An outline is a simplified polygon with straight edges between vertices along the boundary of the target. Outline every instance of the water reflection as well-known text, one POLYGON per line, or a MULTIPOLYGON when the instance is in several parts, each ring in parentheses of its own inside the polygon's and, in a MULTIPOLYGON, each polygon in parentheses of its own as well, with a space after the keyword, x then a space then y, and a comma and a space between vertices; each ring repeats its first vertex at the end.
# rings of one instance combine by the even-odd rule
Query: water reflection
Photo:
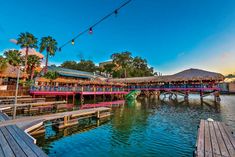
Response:
MULTIPOLYGON (((221 96, 222 100, 220 104, 215 104, 212 100, 214 99, 204 99, 203 104, 196 96, 191 95, 189 101, 185 101, 179 97, 178 99, 162 99, 158 100, 156 97, 146 98, 142 98, 137 101, 130 102, 113 108, 113 115, 110 121, 97 127, 96 122, 89 122, 93 126, 87 129, 78 126, 59 132, 54 132, 48 128, 45 136, 37 137, 40 146, 51 156, 79 156, 167 156, 192 156, 197 134, 197 129, 200 119, 214 118, 214 120, 225 121, 235 131, 235 96, 221 96)), ((89 123, 84 121, 84 125, 88 125, 89 123)))

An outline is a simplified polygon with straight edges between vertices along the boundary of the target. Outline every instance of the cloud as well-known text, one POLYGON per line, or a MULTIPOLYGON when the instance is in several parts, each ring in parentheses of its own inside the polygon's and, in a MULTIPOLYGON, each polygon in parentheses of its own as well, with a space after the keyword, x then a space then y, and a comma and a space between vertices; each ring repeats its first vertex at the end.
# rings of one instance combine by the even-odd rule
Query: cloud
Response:
POLYGON ((9 41, 12 43, 17 44, 17 40, 15 39, 10 39, 9 41))

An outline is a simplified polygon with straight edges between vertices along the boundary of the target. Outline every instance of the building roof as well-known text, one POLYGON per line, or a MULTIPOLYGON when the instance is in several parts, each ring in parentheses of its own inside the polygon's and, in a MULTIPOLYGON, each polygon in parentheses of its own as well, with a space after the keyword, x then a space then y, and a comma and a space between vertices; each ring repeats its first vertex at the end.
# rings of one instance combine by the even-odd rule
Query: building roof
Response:
MULTIPOLYGON (((1 70, 0 77, 6 77, 17 78, 18 68, 13 66, 9 64, 8 64, 6 68, 6 70, 5 68, 2 72, 1 70)), ((20 72, 20 78, 26 78, 28 75, 24 72, 20 72)))
POLYGON ((204 81, 209 80, 222 81, 224 80, 224 76, 222 74, 198 69, 188 69, 172 75, 158 76, 142 77, 124 78, 115 79, 111 79, 108 81, 119 82, 133 83, 156 82, 167 82, 186 81, 204 81))
POLYGON ((90 79, 103 78, 103 76, 98 75, 91 72, 88 72, 76 70, 64 68, 52 66, 49 66, 48 69, 50 71, 55 71, 61 76, 68 77, 81 78, 90 79))

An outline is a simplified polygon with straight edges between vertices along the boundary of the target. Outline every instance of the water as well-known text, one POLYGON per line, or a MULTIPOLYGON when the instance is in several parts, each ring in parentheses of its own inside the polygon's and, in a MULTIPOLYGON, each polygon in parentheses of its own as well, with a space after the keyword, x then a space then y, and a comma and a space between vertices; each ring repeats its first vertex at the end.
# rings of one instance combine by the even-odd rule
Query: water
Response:
POLYGON ((213 118, 215 120, 224 121, 235 131, 235 96, 221 96, 222 100, 220 105, 216 105, 211 101, 214 99, 209 99, 202 105, 194 95, 188 104, 180 100, 176 101, 168 100, 144 99, 131 103, 125 105, 124 107, 114 108, 111 120, 97 127, 95 126, 95 122, 84 122, 84 126, 80 127, 76 126, 59 132, 54 131, 49 126, 47 129, 46 135, 36 137, 38 141, 38 145, 42 147, 45 152, 50 156, 57 157, 66 156, 70 157, 85 156, 147 156, 170 157, 193 156, 197 134, 197 128, 201 119, 213 118))

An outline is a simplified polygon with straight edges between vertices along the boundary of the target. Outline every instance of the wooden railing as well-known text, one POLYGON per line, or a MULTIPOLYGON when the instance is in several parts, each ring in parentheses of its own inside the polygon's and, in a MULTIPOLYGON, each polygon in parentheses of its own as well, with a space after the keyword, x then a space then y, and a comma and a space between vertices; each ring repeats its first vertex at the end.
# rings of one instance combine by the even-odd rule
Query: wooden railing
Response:
POLYGON ((86 86, 80 87, 82 86, 76 87, 70 87, 64 86, 66 87, 60 86, 32 86, 30 89, 31 93, 33 91, 44 91, 61 92, 112 92, 125 91, 125 88, 121 87, 100 87, 86 86))

